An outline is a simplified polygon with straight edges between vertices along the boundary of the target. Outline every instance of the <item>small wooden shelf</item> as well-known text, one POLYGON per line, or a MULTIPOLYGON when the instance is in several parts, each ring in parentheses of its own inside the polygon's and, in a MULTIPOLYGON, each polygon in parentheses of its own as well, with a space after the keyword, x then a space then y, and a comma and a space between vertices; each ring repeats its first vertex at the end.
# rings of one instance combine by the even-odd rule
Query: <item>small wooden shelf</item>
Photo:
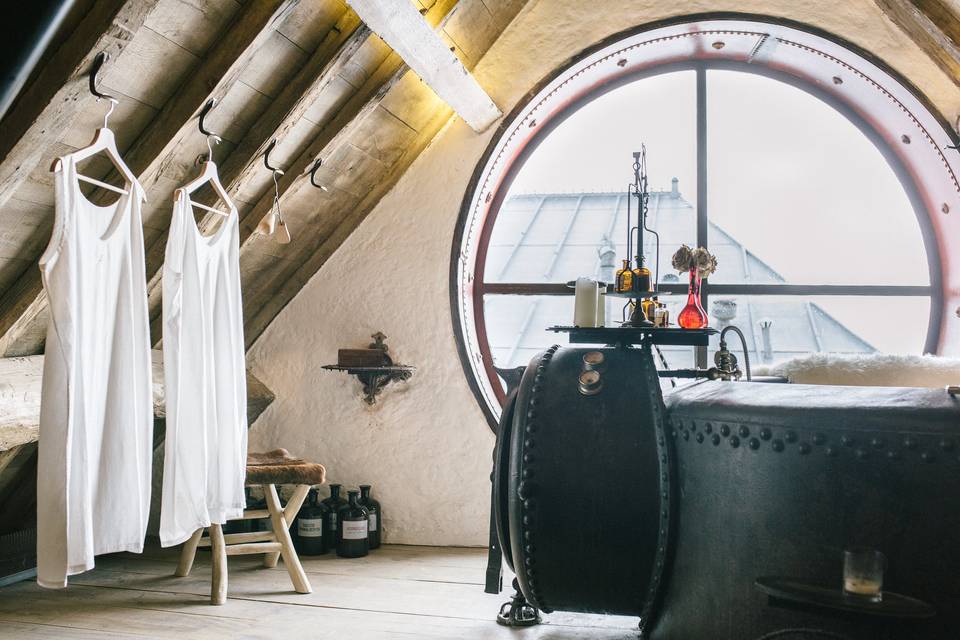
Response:
POLYGON ((718 330, 712 328, 696 329, 686 329, 675 327, 662 328, 658 327, 594 327, 554 326, 547 330, 559 333, 568 333, 570 342, 580 344, 639 344, 646 343, 662 345, 707 346, 711 335, 715 334, 718 330))

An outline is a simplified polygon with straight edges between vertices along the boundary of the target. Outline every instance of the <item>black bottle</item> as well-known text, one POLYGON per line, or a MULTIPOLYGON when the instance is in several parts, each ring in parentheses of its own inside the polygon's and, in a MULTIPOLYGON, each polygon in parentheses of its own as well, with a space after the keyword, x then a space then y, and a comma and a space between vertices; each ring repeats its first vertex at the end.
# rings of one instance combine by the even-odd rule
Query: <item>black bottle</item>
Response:
POLYGON ((340 508, 337 515, 339 537, 338 535, 337 555, 341 557, 353 558, 366 556, 369 550, 368 523, 368 510, 358 503, 359 491, 348 491, 349 501, 347 505, 340 508))
POLYGON ((327 553, 330 548, 328 542, 331 537, 326 529, 329 519, 329 509, 318 500, 318 492, 316 488, 311 488, 308 494, 307 503, 301 509, 295 521, 294 531, 295 533, 294 542, 296 550, 302 555, 321 555, 327 553))
POLYGON ((360 497, 359 504, 366 508, 368 512, 369 548, 372 550, 378 548, 381 543, 382 521, 382 510, 379 502, 371 497, 371 485, 360 485, 360 497))
POLYGON ((338 484, 330 484, 330 496, 321 502, 328 510, 327 519, 327 542, 328 548, 336 548, 340 540, 337 514, 339 509, 347 504, 346 500, 340 497, 340 493, 342 485, 338 484))

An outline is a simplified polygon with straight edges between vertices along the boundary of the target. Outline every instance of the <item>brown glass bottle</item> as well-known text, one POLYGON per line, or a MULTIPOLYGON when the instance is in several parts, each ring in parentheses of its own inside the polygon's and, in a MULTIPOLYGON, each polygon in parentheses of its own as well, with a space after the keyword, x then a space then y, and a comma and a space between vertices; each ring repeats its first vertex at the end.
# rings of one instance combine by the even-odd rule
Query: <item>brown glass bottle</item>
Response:
POLYGON ((318 500, 318 493, 316 488, 310 488, 307 503, 301 509, 295 521, 293 529, 295 534, 294 545, 300 555, 321 555, 327 553, 330 548, 328 541, 332 537, 326 529, 329 519, 329 510, 323 503, 318 500))
POLYGON ((614 287, 617 292, 628 292, 632 290, 633 275, 630 268, 628 260, 623 260, 623 265, 621 269, 618 269, 615 275, 615 282, 614 287))
POLYGON ((338 532, 337 555, 341 557, 352 558, 367 556, 369 549, 369 533, 368 512, 366 508, 359 504, 359 491, 348 491, 348 504, 341 507, 337 512, 338 532))
POLYGON ((329 548, 335 548, 339 541, 338 534, 339 530, 338 523, 338 510, 348 502, 340 496, 342 485, 338 484, 330 484, 330 496, 321 502, 328 508, 327 526, 328 540, 327 544, 329 548))
POLYGON ((644 266, 640 265, 632 270, 632 279, 633 291, 641 293, 652 291, 652 275, 650 270, 644 266))
POLYGON ((369 547, 371 550, 379 547, 381 543, 382 521, 382 512, 380 503, 371 497, 371 485, 360 485, 360 498, 359 503, 368 510, 369 547))

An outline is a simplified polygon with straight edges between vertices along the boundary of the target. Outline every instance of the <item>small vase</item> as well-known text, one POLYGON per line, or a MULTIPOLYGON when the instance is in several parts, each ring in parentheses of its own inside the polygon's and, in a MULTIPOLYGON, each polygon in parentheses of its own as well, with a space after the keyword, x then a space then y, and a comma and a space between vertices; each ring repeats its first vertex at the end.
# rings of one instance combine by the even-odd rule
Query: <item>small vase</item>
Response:
POLYGON ((701 304, 701 279, 699 273, 695 268, 690 271, 690 279, 688 299, 687 304, 679 314, 677 320, 679 326, 685 329, 701 329, 708 326, 708 316, 701 304))

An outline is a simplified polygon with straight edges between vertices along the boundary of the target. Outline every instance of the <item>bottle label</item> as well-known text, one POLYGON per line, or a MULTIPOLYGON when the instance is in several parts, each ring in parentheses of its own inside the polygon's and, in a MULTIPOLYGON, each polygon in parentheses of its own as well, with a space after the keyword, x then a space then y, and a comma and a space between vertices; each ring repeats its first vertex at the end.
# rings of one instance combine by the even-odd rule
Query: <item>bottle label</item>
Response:
POLYGON ((366 539, 368 535, 368 525, 366 520, 352 521, 344 520, 343 525, 342 538, 345 540, 355 540, 366 539))
POLYGON ((337 527, 337 515, 335 512, 331 512, 329 519, 329 527, 331 531, 336 531, 337 527))
POLYGON ((298 520, 298 528, 297 532, 300 537, 322 537, 323 523, 322 519, 304 519, 302 518, 298 520))
POLYGON ((368 516, 368 530, 372 532, 376 530, 377 526, 377 516, 376 512, 370 512, 368 516))

